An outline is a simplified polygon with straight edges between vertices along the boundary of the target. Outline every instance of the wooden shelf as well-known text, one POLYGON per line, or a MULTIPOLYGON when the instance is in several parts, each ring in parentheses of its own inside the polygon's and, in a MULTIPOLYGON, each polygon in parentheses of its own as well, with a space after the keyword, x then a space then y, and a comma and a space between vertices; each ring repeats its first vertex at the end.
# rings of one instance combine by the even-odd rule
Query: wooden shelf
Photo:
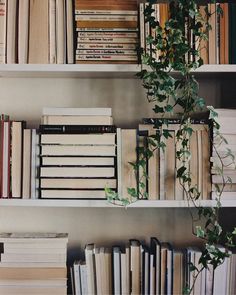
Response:
MULTIPOLYGON (((141 67, 139 65, 125 64, 58 64, 47 64, 43 65, 41 64, 37 65, 33 64, 0 64, 0 77, 13 78, 135 78, 135 74, 140 71, 141 67)), ((236 73, 236 65, 205 65, 194 71, 198 75, 206 74, 210 73, 216 75, 223 73, 236 73)))
MULTIPOLYGON (((115 205, 110 203, 105 200, 44 200, 38 199, 40 200, 14 199, 0 199, 0 207, 49 207, 56 208, 54 207, 75 208, 124 208, 123 206, 115 205)), ((141 200, 127 206, 129 208, 187 208, 187 201, 164 201, 156 200, 158 201, 145 200, 141 200)), ((235 200, 221 200, 222 207, 236 207, 236 197, 235 200)), ((216 202, 209 200, 205 200, 201 202, 201 206, 207 207, 215 206, 216 202)))

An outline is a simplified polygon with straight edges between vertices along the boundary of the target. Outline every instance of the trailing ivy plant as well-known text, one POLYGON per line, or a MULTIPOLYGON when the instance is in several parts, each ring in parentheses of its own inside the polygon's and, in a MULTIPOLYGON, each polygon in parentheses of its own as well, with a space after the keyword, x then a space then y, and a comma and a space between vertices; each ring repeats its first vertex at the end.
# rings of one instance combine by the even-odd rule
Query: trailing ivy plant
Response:
POLYGON ((184 292, 190 295, 197 277, 201 271, 211 265, 213 269, 220 265, 229 254, 217 245, 221 245, 229 249, 235 246, 236 228, 231 232, 225 232, 219 222, 219 211, 221 207, 220 198, 226 184, 232 183, 230 179, 224 175, 224 168, 230 165, 234 165, 234 156, 228 148, 222 157, 217 150, 217 145, 227 142, 220 132, 220 126, 217 120, 218 115, 214 108, 205 106, 205 100, 199 96, 199 85, 194 75, 194 71, 204 63, 200 55, 202 45, 208 37, 208 33, 211 28, 208 21, 213 13, 223 14, 218 5, 216 11, 209 11, 207 4, 204 15, 201 14, 196 0, 177 0, 169 2, 169 17, 162 28, 158 20, 153 16, 155 0, 149 0, 145 12, 145 21, 149 23, 151 34, 146 39, 149 49, 145 52, 142 48, 142 69, 137 75, 143 82, 143 86, 146 90, 148 101, 154 105, 153 110, 162 120, 161 124, 157 120, 154 127, 159 131, 154 135, 147 137, 147 147, 138 148, 139 158, 136 163, 130 163, 134 169, 138 184, 137 188, 127 188, 130 195, 129 200, 123 199, 109 189, 105 190, 110 201, 119 200, 124 206, 136 200, 149 198, 145 189, 148 176, 146 172, 146 163, 157 149, 166 149, 166 139, 172 136, 168 128, 168 117, 172 116, 177 109, 180 122, 178 131, 176 133, 176 158, 180 164, 176 170, 177 178, 183 188, 192 218, 192 233, 202 240, 204 245, 198 267, 191 265, 193 280, 193 286, 186 285, 184 292), (208 109, 213 134, 212 145, 218 160, 213 167, 214 171, 222 178, 222 185, 216 185, 216 206, 207 208, 200 206, 199 201, 201 193, 192 179, 189 162, 191 157, 190 144, 190 138, 194 131, 191 123, 192 114, 208 109), (189 40, 189 36, 194 36, 194 42, 189 40), (192 204, 195 210, 191 210, 192 204))

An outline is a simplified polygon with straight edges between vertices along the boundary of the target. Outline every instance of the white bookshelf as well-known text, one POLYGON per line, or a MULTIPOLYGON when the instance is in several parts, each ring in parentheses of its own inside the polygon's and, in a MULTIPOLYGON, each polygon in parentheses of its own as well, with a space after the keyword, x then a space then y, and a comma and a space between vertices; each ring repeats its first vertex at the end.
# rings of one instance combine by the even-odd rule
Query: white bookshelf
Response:
MULTIPOLYGON (((117 204, 112 204, 105 200, 50 200, 40 199, 36 200, 28 199, 30 200, 24 199, 0 199, 0 207, 49 207, 54 208, 58 207, 73 208, 117 208, 124 209, 125 207, 121 205, 117 204)), ((186 201, 166 200, 139 200, 139 201, 132 203, 125 208, 181 208, 194 207, 192 203, 188 204, 186 201)), ((236 196, 235 199, 229 200, 222 200, 221 202, 223 208, 229 208, 236 207, 236 196)), ((211 207, 216 205, 216 201, 210 200, 204 200, 198 203, 204 207, 211 207)))
MULTIPOLYGON (((134 64, 44 64, 0 64, 0 77, 13 78, 135 78, 135 74, 141 70, 141 66, 134 64)), ((203 65, 194 72, 199 75, 204 74, 213 74, 236 73, 236 65, 203 65)))

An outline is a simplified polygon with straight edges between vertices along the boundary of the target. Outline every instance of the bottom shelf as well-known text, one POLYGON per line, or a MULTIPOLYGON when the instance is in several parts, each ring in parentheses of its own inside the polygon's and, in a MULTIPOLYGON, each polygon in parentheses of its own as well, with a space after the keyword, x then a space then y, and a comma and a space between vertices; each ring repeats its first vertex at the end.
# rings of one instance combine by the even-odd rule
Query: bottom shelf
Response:
MULTIPOLYGON (((33 199, 0 199, 0 206, 5 207, 3 206, 10 207, 70 207, 105 208, 123 208, 125 207, 117 204, 112 204, 105 200, 55 200, 33 199)), ((140 200, 127 206, 127 208, 184 208, 188 207, 187 201, 165 200, 140 200)), ((236 207, 236 199, 232 200, 221 200, 222 207, 236 207)), ((212 200, 204 200, 199 203, 205 207, 211 207, 216 205, 216 201, 212 200)), ((190 207, 193 207, 193 204, 190 204, 190 207)))

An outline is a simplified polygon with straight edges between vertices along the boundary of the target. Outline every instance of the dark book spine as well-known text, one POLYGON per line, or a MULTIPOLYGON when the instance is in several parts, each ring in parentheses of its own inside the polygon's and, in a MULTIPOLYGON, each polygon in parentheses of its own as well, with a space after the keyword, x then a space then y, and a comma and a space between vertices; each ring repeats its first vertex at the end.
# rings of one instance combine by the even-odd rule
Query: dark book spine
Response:
MULTIPOLYGON (((179 124, 181 123, 181 119, 168 119, 150 118, 143 118, 143 124, 149 124, 157 126, 161 126, 163 124, 179 124)), ((210 120, 208 119, 191 119, 191 124, 209 124, 210 122, 210 120)))
POLYGON ((116 133, 116 126, 112 125, 40 125, 39 128, 39 133, 42 134, 83 134, 102 133, 116 133))

